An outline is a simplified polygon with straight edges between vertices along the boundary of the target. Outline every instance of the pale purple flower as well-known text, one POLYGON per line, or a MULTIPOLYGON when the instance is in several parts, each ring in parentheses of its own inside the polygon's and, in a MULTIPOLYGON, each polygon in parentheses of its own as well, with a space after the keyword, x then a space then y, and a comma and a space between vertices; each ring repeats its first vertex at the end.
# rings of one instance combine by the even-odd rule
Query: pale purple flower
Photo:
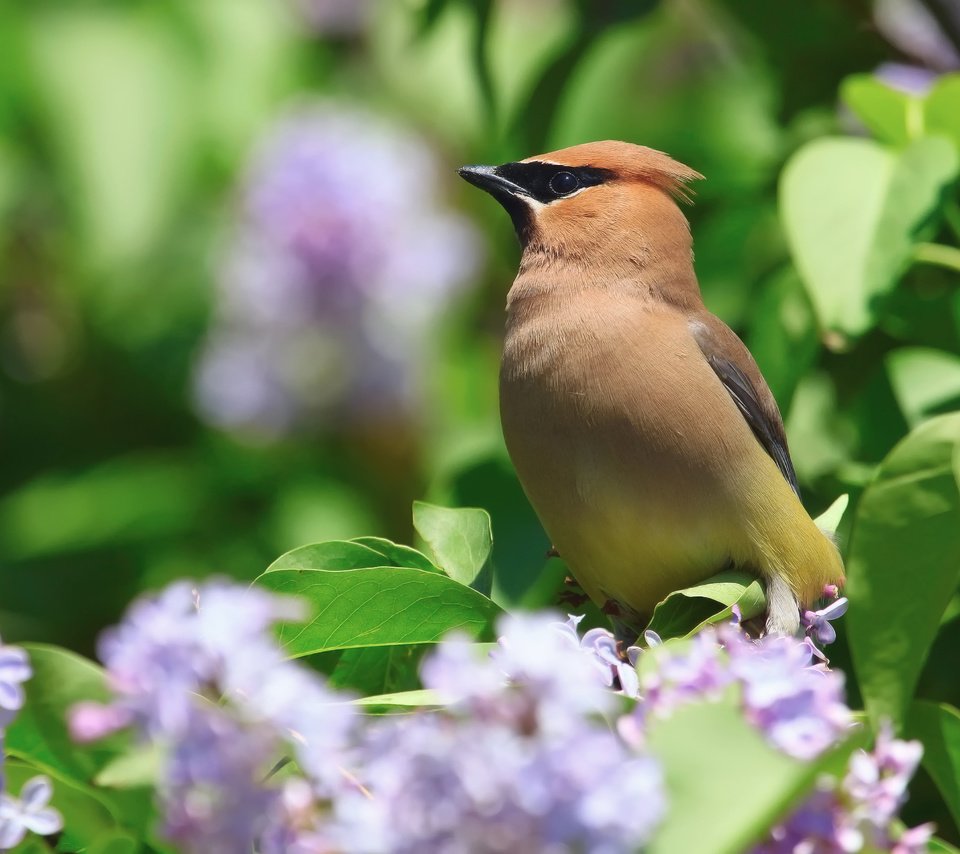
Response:
POLYGON ((18 799, 6 793, 0 795, 0 850, 6 850, 17 846, 23 839, 28 831, 44 836, 59 832, 63 827, 63 819, 59 812, 48 805, 53 792, 49 779, 44 776, 38 776, 25 781, 18 799))
POLYGON ((371 0, 293 0, 293 5, 308 27, 320 36, 348 37, 357 35, 363 32, 368 24, 373 10, 371 0))
POLYGON ((7 727, 24 704, 25 694, 22 684, 31 678, 32 672, 27 653, 19 647, 4 645, 0 645, 0 728, 7 727))
POLYGON ((196 707, 172 744, 163 767, 160 788, 164 818, 163 832, 180 850, 197 854, 231 854, 242 851, 253 851, 260 836, 268 827, 268 815, 280 795, 279 790, 265 779, 277 757, 277 745, 266 727, 244 726, 216 707, 196 707))
POLYGON ((815 790, 786 820, 772 829, 768 838, 752 854, 796 854, 800 852, 822 852, 826 854, 845 854, 866 849, 904 854, 923 854, 934 829, 929 824, 901 831, 896 827, 896 818, 907 797, 907 786, 918 765, 922 751, 920 743, 894 739, 890 728, 886 726, 880 730, 873 752, 857 751, 850 757, 847 774, 842 781, 825 776, 820 779, 815 790))
MULTIPOLYGON (((890 42, 918 63, 940 73, 960 67, 960 54, 933 15, 921 0, 876 0, 874 7, 874 20, 879 31, 890 42)), ((958 22, 960 22, 960 14, 953 12, 958 22)))
MULTIPOLYGON (((147 733, 174 733, 188 723, 195 703, 193 694, 204 693, 208 686, 218 686, 220 691, 256 691, 262 677, 281 664, 282 658, 267 630, 277 620, 302 618, 304 612, 297 601, 275 596, 256 588, 245 588, 213 580, 196 589, 188 581, 173 584, 157 596, 143 598, 132 605, 122 623, 102 636, 98 650, 117 695, 116 708, 110 713, 118 727, 134 721, 147 733)), ((109 725, 109 715, 104 711, 98 721, 91 706, 81 706, 72 719, 78 734, 109 725)))
POLYGON ((848 601, 846 597, 842 597, 823 608, 815 611, 807 610, 802 614, 801 623, 805 629, 806 634, 822 645, 831 645, 836 639, 836 631, 830 623, 845 614, 848 607, 848 601))
POLYGON ((227 428, 247 429, 267 439, 348 416, 367 420, 414 412, 423 392, 423 373, 433 340, 429 330, 472 279, 478 267, 478 240, 465 221, 440 204, 440 166, 427 143, 391 122, 361 109, 330 101, 300 108, 276 124, 255 155, 241 194, 241 208, 234 234, 225 246, 219 270, 215 320, 196 373, 195 391, 198 410, 211 422, 227 428))

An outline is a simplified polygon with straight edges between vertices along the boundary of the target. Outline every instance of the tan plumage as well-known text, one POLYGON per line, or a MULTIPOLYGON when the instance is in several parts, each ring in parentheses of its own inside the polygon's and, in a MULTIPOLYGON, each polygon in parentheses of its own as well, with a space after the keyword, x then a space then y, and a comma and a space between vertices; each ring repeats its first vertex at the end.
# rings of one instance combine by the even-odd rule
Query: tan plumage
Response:
POLYGON ((818 598, 825 584, 843 582, 843 568, 835 547, 810 519, 797 496, 779 410, 751 355, 737 336, 704 307, 694 272, 690 228, 675 199, 685 197, 685 182, 701 176, 658 151, 621 142, 602 142, 578 146, 499 167, 466 167, 463 177, 491 192, 511 213, 524 246, 520 270, 507 298, 507 327, 501 374, 501 417, 505 439, 523 487, 552 541, 583 587, 598 604, 616 603, 634 628, 641 626, 656 604, 671 591, 705 579, 731 564, 756 572, 768 581, 769 630, 788 633, 798 629, 799 607, 818 598))

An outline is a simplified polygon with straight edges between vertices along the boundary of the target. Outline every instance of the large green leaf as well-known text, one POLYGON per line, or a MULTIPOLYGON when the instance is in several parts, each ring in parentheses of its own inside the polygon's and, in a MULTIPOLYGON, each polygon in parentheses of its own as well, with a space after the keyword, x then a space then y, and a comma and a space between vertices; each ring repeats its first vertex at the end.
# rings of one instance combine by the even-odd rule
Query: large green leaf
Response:
POLYGON ((731 617, 734 605, 739 605, 743 619, 749 619, 764 612, 766 603, 763 585, 754 575, 732 570, 715 575, 701 584, 674 592, 656 606, 648 628, 656 632, 663 639, 687 636, 712 623, 720 622, 731 617))
POLYGON ((12 754, 50 771, 54 770, 79 783, 89 782, 100 768, 125 748, 125 738, 112 738, 90 745, 75 745, 68 732, 66 718, 67 711, 74 703, 84 700, 107 701, 110 696, 104 671, 94 663, 67 650, 41 644, 25 644, 33 670, 33 677, 26 684, 27 702, 6 733, 6 749, 12 754))
POLYGON ((385 559, 382 552, 358 542, 336 540, 302 546, 292 550, 279 557, 268 567, 267 572, 279 570, 301 569, 334 571, 389 565, 393 562, 385 559))
POLYGON ((485 593, 489 593, 492 580, 492 573, 488 562, 493 543, 490 517, 486 511, 478 508, 446 508, 418 501, 413 504, 413 523, 434 563, 442 568, 451 578, 485 593))
POLYGON ((848 578, 846 593, 850 600, 847 624, 853 660, 868 712, 875 721, 886 716, 901 724, 926 656, 960 576, 960 498, 955 467, 960 435, 960 413, 931 419, 910 433, 886 458, 860 500, 853 524, 847 564, 848 578))
POLYGON ((364 696, 393 693, 419 688, 418 671, 421 658, 428 647, 422 644, 402 644, 387 646, 351 648, 332 653, 339 656, 328 677, 329 684, 336 688, 364 696))
POLYGON ((931 415, 959 408, 960 400, 960 356, 939 349, 919 347, 904 347, 892 351, 886 357, 886 368, 894 394, 906 420, 912 427, 931 415))
POLYGON ((432 561, 419 551, 410 547, 394 543, 387 539, 376 537, 356 537, 351 542, 359 543, 378 552, 385 558, 383 564, 388 565, 403 566, 431 571, 442 571, 432 561))
POLYGON ((375 567, 355 570, 327 571, 276 570, 262 574, 256 583, 279 593, 300 596, 311 606, 313 615, 306 624, 283 624, 280 629, 280 639, 286 651, 293 657, 346 648, 437 642, 451 631, 459 631, 484 640, 493 639, 493 622, 501 612, 499 607, 485 596, 440 574, 404 567, 375 567))
POLYGON ((880 141, 902 146, 917 136, 922 128, 923 108, 921 100, 901 91, 891 88, 872 74, 857 74, 846 78, 841 85, 841 97, 858 118, 880 141))
POLYGON ((781 213, 794 259, 808 289, 821 324, 830 331, 855 338, 874 326, 881 310, 883 299, 893 288, 909 262, 919 228, 937 208, 942 190, 957 174, 958 151, 946 138, 921 138, 900 152, 866 139, 824 138, 807 144, 792 157, 783 172, 780 190, 781 213))
POLYGON ((650 854, 675 854, 688 851, 700 854, 742 854, 761 838, 813 784, 820 770, 837 761, 834 752, 806 764, 775 751, 745 719, 731 695, 718 703, 696 703, 676 710, 669 719, 651 722, 648 745, 652 754, 663 762, 669 808, 667 818, 649 847, 650 854))
POLYGON ((915 701, 911 706, 904 729, 905 736, 921 740, 924 746, 923 765, 936 784, 956 823, 960 826, 960 712, 952 706, 925 701, 915 701))

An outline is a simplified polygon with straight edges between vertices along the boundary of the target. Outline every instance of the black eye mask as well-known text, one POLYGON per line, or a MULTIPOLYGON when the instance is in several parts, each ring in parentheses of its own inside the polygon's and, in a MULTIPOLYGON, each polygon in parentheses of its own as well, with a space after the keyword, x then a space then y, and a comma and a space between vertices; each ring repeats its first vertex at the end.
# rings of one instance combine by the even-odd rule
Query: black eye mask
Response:
POLYGON ((546 204, 571 194, 581 188, 599 185, 611 178, 613 173, 609 170, 587 166, 577 167, 534 161, 509 163, 496 167, 495 174, 513 183, 525 194, 539 202, 546 204))

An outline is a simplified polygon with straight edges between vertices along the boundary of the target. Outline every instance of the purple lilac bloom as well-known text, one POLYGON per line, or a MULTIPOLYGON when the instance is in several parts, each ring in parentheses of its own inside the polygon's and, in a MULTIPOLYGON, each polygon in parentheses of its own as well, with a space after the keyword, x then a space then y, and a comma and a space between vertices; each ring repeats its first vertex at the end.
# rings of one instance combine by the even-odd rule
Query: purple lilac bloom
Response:
POLYGON ((0 728, 7 727, 22 707, 25 699, 25 695, 22 684, 30 678, 32 673, 27 654, 23 649, 14 646, 0 645, 0 728))
POLYGON ((59 832, 63 827, 63 819, 59 812, 48 805, 53 792, 49 779, 43 776, 38 776, 25 781, 18 799, 6 793, 0 795, 0 851, 16 847, 23 839, 28 831, 44 836, 59 832))
POLYGON ((332 793, 343 778, 339 764, 354 716, 346 697, 332 693, 317 675, 284 658, 269 628, 277 621, 302 619, 304 612, 299 601, 215 580, 197 587, 185 582, 174 584, 158 595, 135 602, 121 624, 103 636, 99 648, 116 699, 110 704, 81 703, 71 711, 71 730, 76 738, 90 739, 129 725, 162 750, 163 762, 158 784, 166 835, 184 851, 216 854, 253 849, 262 837, 276 837, 285 818, 282 785, 269 774, 278 760, 293 751, 314 792, 324 797, 332 793))
POLYGON ((275 125, 254 158, 242 191, 238 223, 219 264, 215 320, 197 368, 194 391, 199 412, 213 424, 270 438, 344 417, 367 419, 415 412, 432 343, 429 330, 473 278, 479 263, 477 238, 466 222, 444 207, 439 200, 440 168, 436 156, 423 140, 392 123, 360 109, 331 101, 298 109, 275 125))
POLYGON ((423 684, 456 700, 446 711, 373 726, 367 731, 362 764, 372 797, 356 792, 344 799, 340 809, 367 832, 371 827, 380 847, 365 848, 362 835, 347 848, 358 851, 474 853, 523 851, 560 852, 568 851, 601 852, 636 850, 648 840, 665 812, 661 770, 652 758, 633 753, 597 713, 612 708, 611 673, 560 624, 549 616, 524 615, 503 618, 499 648, 489 657, 462 641, 445 642, 423 667, 423 684))
POLYGON ((657 653, 656 667, 648 668, 640 682, 640 701, 630 718, 620 723, 620 730, 635 743, 642 743, 646 719, 651 715, 667 717, 679 706, 698 701, 719 699, 732 684, 739 687, 743 711, 747 720, 761 730, 772 744, 789 755, 803 759, 814 758, 842 738, 851 725, 850 713, 843 699, 843 675, 815 664, 814 647, 809 641, 783 637, 768 637, 758 641, 750 640, 735 624, 706 629, 687 641, 663 644, 657 653))
POLYGON ((844 597, 837 600, 819 610, 814 611, 808 610, 803 612, 801 622, 807 635, 822 645, 831 645, 836 639, 836 631, 830 623, 845 614, 848 607, 848 600, 844 597))
POLYGON ((867 849, 898 854, 923 854, 934 831, 930 824, 900 831, 895 825, 897 815, 907 798, 907 786, 917 767, 923 750, 919 743, 894 739, 890 728, 884 727, 879 733, 873 752, 857 751, 850 757, 847 774, 841 782, 827 776, 821 779, 812 795, 781 824, 773 828, 768 838, 752 854, 796 854, 800 852, 822 852, 826 854, 845 854, 867 849))

